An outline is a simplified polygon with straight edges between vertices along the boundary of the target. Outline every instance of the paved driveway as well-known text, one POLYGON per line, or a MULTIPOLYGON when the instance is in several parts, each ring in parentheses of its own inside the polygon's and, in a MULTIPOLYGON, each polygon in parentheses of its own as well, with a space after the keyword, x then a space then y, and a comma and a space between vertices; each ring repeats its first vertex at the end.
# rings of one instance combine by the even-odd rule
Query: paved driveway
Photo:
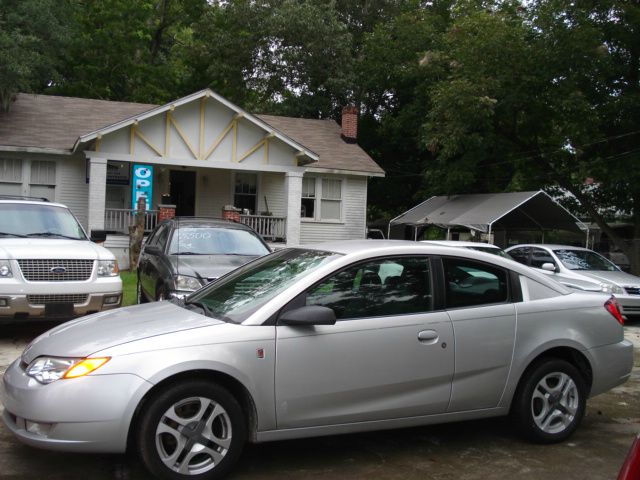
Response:
MULTIPOLYGON (((325 479, 427 479, 528 479, 555 478, 584 480, 593 479, 614 479, 636 433, 640 432, 640 350, 637 351, 633 379, 623 386, 589 401, 582 425, 568 443, 549 446, 532 445, 523 441, 513 433, 506 418, 390 431, 253 445, 248 446, 232 479, 320 478, 325 479)), ((147 479, 146 473, 136 460, 123 455, 75 455, 37 450, 21 444, 0 424, 0 476, 3 480, 44 478, 66 480, 147 479)), ((19 355, 28 342, 53 324, 41 324, 32 326, 0 326, 0 373, 19 355)), ((626 335, 640 349, 640 323, 626 326, 626 335)))

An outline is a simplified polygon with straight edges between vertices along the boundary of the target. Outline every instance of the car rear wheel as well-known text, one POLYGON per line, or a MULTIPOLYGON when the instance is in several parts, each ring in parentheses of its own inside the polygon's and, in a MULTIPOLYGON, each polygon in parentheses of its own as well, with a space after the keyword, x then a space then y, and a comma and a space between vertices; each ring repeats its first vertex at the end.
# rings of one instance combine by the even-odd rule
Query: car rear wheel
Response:
POLYGON ((562 441, 569 437, 577 428, 584 414, 586 399, 586 387, 585 380, 575 366, 563 360, 557 359, 547 359, 534 366, 523 380, 516 393, 514 400, 513 414, 520 431, 531 440, 540 443, 553 443, 562 441))
POLYGON ((246 426, 241 407, 233 396, 222 387, 202 380, 193 380, 174 385, 152 399, 141 415, 138 445, 141 458, 148 469, 154 474, 163 478, 174 480, 208 480, 222 478, 238 460, 246 438, 246 426))

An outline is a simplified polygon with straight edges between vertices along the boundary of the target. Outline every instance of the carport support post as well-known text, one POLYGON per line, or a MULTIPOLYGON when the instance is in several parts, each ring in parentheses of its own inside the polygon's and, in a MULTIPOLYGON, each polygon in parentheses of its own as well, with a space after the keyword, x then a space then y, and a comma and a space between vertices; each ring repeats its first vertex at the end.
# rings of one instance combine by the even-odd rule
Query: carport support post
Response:
POLYGON ((295 245, 299 245, 300 241, 301 212, 302 182, 303 172, 287 172, 285 175, 285 193, 287 214, 286 221, 286 242, 287 246, 295 245))
POLYGON ((89 157, 89 177, 88 212, 88 225, 89 233, 94 230, 104 230, 105 208, 107 170, 107 159, 103 158, 93 158, 89 157))

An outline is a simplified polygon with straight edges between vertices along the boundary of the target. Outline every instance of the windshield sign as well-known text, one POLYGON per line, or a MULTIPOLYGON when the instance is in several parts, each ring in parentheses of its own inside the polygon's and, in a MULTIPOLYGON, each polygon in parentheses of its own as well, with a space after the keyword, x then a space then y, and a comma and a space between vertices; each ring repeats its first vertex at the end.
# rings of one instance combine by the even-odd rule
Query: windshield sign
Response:
POLYGON ((208 314, 215 318, 234 323, 240 323, 247 319, 250 315, 277 295, 318 268, 338 258, 338 254, 320 251, 297 249, 285 249, 259 259, 244 266, 188 297, 186 303, 199 303, 203 305, 208 314))
POLYGON ((9 203, 0 205, 0 217, 2 221, 0 227, 0 237, 50 238, 66 238, 76 240, 85 240, 86 237, 81 227, 71 212, 66 208, 43 204, 32 204, 9 203))
POLYGON ((215 227, 179 227, 173 234, 169 250, 169 254, 214 255, 236 255, 261 256, 270 253, 263 243, 252 233, 244 230, 215 227))
POLYGON ((565 267, 571 270, 586 270, 609 271, 618 271, 619 269, 615 265, 605 258, 595 252, 587 250, 574 250, 563 249, 559 250, 554 250, 555 253, 565 267))

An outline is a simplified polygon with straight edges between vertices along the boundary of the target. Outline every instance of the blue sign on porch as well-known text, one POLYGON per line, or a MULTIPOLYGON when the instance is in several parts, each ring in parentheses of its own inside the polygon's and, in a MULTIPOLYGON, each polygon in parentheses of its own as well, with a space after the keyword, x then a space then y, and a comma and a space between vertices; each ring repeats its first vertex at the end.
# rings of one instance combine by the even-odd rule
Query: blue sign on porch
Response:
POLYGON ((147 165, 133 164, 133 179, 132 186, 133 184, 132 199, 132 209, 137 209, 137 203, 140 198, 145 198, 146 204, 146 210, 150 210, 153 196, 153 166, 147 165))

